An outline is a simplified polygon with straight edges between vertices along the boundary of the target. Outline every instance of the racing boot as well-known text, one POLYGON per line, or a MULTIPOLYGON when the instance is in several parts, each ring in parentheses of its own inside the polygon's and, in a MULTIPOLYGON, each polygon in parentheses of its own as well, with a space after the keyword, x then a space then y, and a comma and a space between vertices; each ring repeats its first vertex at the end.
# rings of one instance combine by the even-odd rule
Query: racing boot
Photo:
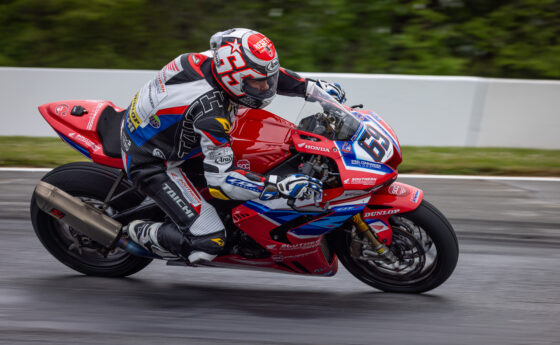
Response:
POLYGON ((211 261, 223 250, 225 243, 225 229, 220 231, 204 235, 199 235, 195 236, 191 234, 188 235, 191 248, 191 251, 188 257, 189 262, 193 264, 200 264, 211 261))
POLYGON ((188 230, 186 234, 179 230, 172 222, 158 223, 142 221, 132 221, 124 230, 132 240, 151 252, 165 259, 173 259, 182 258, 193 264, 199 264, 212 261, 223 248, 225 244, 225 230, 203 235, 194 235, 188 230))
POLYGON ((123 228, 123 233, 129 236, 130 239, 148 251, 159 256, 164 259, 168 260, 173 259, 177 259, 177 256, 172 254, 172 253, 164 248, 158 241, 158 232, 163 223, 150 222, 138 220, 134 220, 123 228))

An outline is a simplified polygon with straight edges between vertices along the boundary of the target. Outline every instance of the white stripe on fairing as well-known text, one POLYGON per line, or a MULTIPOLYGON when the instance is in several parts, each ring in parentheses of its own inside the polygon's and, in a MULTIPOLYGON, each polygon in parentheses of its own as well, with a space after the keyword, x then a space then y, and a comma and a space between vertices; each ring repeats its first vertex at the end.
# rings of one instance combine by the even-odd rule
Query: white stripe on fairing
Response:
POLYGON ((261 213, 261 214, 258 215, 268 221, 277 226, 280 226, 281 224, 272 219, 261 213))
MULTIPOLYGON (((556 177, 527 177, 505 176, 487 176, 465 175, 445 175, 403 174, 399 174, 398 177, 401 178, 435 179, 466 180, 505 180, 520 181, 555 182, 560 182, 560 178, 556 177)), ((6 171, 7 172, 48 172, 53 169, 47 168, 29 168, 7 167, 0 167, 0 172, 6 171)))

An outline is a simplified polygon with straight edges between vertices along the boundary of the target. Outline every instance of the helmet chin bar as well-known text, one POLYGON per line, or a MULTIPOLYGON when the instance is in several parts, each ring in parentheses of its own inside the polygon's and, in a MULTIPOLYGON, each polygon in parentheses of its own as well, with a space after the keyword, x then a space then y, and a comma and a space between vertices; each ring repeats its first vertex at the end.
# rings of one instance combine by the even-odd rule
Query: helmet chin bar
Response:
POLYGON ((277 94, 275 94, 270 97, 262 99, 258 99, 250 96, 245 95, 240 97, 238 97, 235 99, 232 98, 233 101, 243 106, 245 106, 254 109, 261 109, 269 105, 272 101, 276 95, 277 94))

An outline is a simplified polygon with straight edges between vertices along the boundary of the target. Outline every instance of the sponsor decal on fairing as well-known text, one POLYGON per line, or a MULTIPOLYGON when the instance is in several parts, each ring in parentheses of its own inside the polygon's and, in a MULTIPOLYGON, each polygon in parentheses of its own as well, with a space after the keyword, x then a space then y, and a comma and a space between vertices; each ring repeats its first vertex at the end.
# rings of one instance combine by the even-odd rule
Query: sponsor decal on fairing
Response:
POLYGON ((90 118, 87 125, 87 130, 91 130, 93 127, 94 122, 98 115, 101 108, 103 107, 104 103, 98 103, 94 111, 94 112, 90 118))
POLYGON ((400 212, 400 209, 391 209, 387 210, 376 210, 378 211, 365 212, 364 215, 365 218, 370 218, 380 216, 392 215, 396 214, 400 212))
POLYGON ((388 193, 392 195, 399 196, 407 195, 409 192, 405 187, 399 184, 393 184, 389 187, 388 192, 388 193))
POLYGON ((379 233, 383 231, 390 230, 390 227, 384 222, 381 220, 377 219, 372 222, 367 222, 369 226, 375 233, 379 233))
POLYGON ((411 198, 411 201, 415 203, 418 203, 420 192, 418 189, 413 195, 411 198))
POLYGON ((55 114, 61 116, 66 116, 68 112, 69 106, 66 104, 59 104, 55 109, 55 114))
POLYGON ((349 142, 345 142, 340 149, 343 153, 348 153, 352 152, 352 144, 349 142))
POLYGON ((298 147, 307 149, 320 151, 323 152, 330 152, 330 150, 328 148, 312 145, 305 143, 301 143, 297 145, 299 146, 298 147))
POLYGON ((332 209, 336 212, 342 212, 355 211, 360 209, 364 207, 363 205, 355 205, 353 206, 347 206, 339 207, 335 207, 332 209))
POLYGON ((100 146, 96 145, 94 142, 89 139, 85 137, 80 134, 72 132, 73 133, 69 133, 68 137, 74 139, 76 139, 82 142, 83 143, 93 151, 100 149, 100 146))
POLYGON ((358 178, 349 178, 344 180, 344 184, 359 184, 372 185, 376 184, 377 178, 371 177, 360 177, 358 178))
POLYGON ((392 173, 393 169, 386 165, 381 163, 375 162, 373 160, 362 148, 358 146, 358 150, 352 150, 348 152, 344 153, 343 147, 348 143, 346 142, 335 142, 341 153, 342 162, 347 170, 356 171, 360 171, 369 173, 373 173, 379 175, 384 175, 388 173, 392 173))

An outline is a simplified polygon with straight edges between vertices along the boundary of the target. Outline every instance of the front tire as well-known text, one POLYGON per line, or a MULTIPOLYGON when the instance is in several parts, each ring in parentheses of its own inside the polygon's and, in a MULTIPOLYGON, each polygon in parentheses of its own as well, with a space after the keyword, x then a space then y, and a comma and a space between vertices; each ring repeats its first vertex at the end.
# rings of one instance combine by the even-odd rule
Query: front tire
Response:
MULTIPOLYGON (((135 256, 119 248, 112 251, 105 257, 100 250, 103 249, 101 245, 68 226, 39 209, 33 196, 31 201, 30 210, 32 223, 36 234, 41 242, 48 251, 63 264, 81 273, 92 276, 113 277, 124 277, 135 273, 146 267, 153 259, 135 256)), ((95 207, 101 207, 105 198, 118 175, 118 170, 87 162, 76 162, 67 164, 54 169, 41 179, 55 186, 95 207)), ((118 204, 108 208, 105 213, 111 216, 115 216, 119 212, 139 204, 144 199, 140 193, 134 192, 119 200, 118 204)), ((116 194, 132 186, 129 181, 123 180, 117 189, 116 194)))
POLYGON ((376 254, 373 248, 367 248, 369 241, 358 239, 355 231, 339 231, 335 232, 331 242, 341 262, 350 273, 365 283, 386 292, 412 293, 419 293, 431 290, 437 287, 447 280, 454 270, 457 264, 459 251, 457 239, 453 229, 443 214, 427 201, 423 200, 419 207, 411 212, 395 215, 390 218, 390 222, 393 229, 393 238, 389 249, 398 258, 398 262, 389 263, 380 256, 376 254))

